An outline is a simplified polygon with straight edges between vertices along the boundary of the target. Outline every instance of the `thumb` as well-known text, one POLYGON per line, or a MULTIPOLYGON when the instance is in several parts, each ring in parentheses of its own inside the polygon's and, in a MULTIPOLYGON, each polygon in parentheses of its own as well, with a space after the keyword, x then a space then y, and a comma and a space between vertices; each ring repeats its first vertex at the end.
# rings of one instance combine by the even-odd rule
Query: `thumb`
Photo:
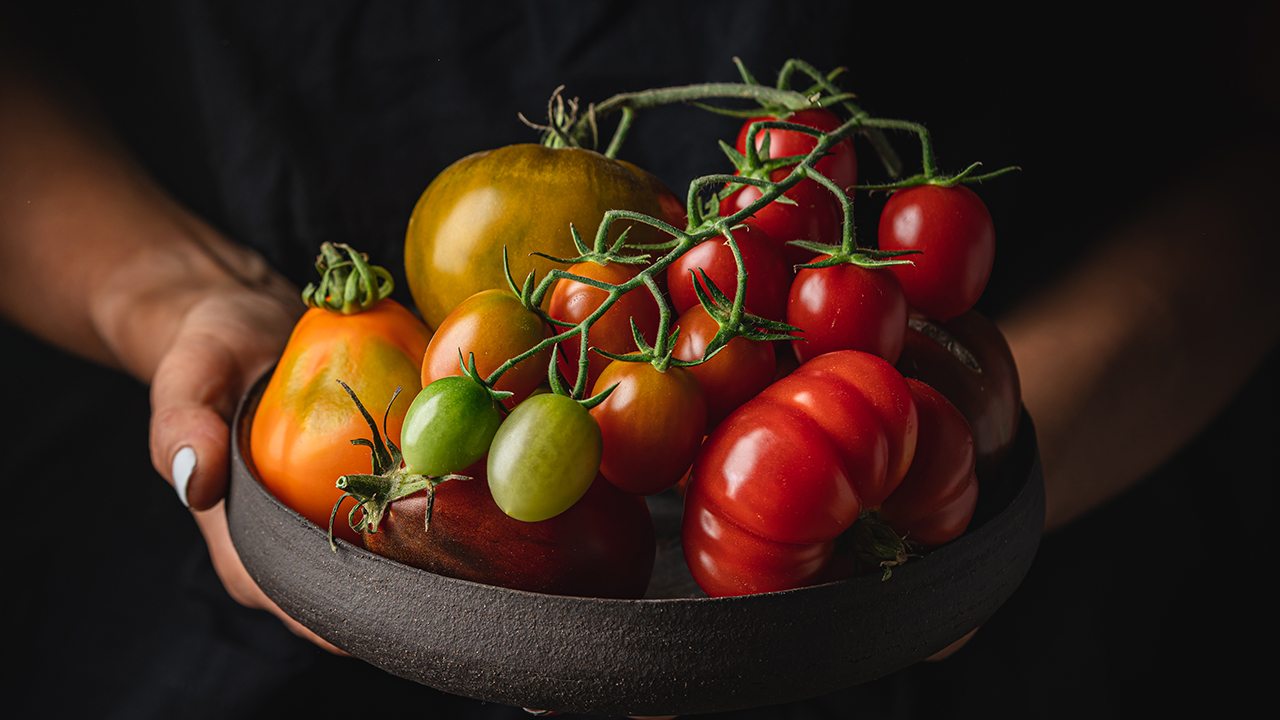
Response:
POLYGON ((211 509, 226 493, 229 464, 230 430, 228 424, 238 399, 250 380, 229 348, 209 335, 180 334, 158 365, 151 384, 152 413, 150 435, 152 461, 158 472, 171 482, 183 504, 197 510, 211 509))

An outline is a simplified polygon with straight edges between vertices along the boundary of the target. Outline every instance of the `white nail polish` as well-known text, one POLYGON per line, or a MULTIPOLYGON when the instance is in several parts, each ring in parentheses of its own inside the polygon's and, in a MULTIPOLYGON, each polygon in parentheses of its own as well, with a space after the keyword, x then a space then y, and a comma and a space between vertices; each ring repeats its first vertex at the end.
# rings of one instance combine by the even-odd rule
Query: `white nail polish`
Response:
POLYGON ((183 505, 189 507, 187 496, 188 484, 195 467, 197 459, 195 452, 190 446, 184 446, 174 456, 171 475, 176 492, 183 505))

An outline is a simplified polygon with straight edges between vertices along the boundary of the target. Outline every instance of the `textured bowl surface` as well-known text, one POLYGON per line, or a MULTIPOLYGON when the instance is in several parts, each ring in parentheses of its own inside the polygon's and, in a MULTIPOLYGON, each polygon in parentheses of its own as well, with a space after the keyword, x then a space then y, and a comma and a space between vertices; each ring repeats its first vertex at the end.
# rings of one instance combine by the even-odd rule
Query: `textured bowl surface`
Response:
POLYGON ((926 658, 980 625, 1012 594, 1028 570, 1038 544, 1044 517, 1044 490, 1033 425, 1024 411, 1016 445, 998 477, 983 484, 977 512, 965 536, 897 569, 886 582, 877 575, 791 591, 730 598, 697 597, 679 552, 679 501, 665 496, 650 499, 660 543, 654 582, 646 600, 610 600, 534 594, 444 577, 396 563, 340 541, 337 553, 330 550, 326 533, 276 500, 256 479, 248 453, 249 425, 266 377, 244 397, 233 427, 233 468, 227 508, 232 539, 245 565, 262 589, 290 615, 342 649, 391 673, 451 693, 511 705, 593 714, 685 714, 759 706, 811 697, 883 676, 926 658))

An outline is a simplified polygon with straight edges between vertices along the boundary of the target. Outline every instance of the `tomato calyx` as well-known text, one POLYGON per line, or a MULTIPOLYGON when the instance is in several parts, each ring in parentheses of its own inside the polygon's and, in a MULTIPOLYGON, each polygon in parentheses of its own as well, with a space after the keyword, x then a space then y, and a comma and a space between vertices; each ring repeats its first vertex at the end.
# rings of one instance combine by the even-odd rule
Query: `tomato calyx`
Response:
POLYGON ((322 278, 318 285, 308 283, 302 294, 303 302, 310 307, 323 309, 336 314, 350 315, 369 310, 391 295, 394 285, 391 274, 383 267, 369 264, 367 255, 357 251, 347 244, 324 242, 315 265, 322 278), (346 259, 339 253, 340 249, 346 252, 346 259))
MULTIPOLYGON (((358 502, 348 513, 348 524, 357 533, 375 533, 388 506, 395 501, 423 490, 428 490, 428 508, 425 514, 424 527, 428 530, 436 486, 449 480, 471 480, 469 476, 457 474, 430 476, 409 472, 403 468, 403 458, 400 448, 392 441, 386 429, 387 419, 385 414, 381 431, 354 391, 345 382, 338 381, 354 402, 371 430, 372 438, 356 438, 349 441, 354 445, 361 445, 370 448, 372 469, 371 474, 355 474, 343 475, 336 480, 336 486, 345 492, 334 505, 329 524, 329 540, 332 551, 337 551, 334 535, 334 523, 341 505, 349 496, 358 502)), ((392 404, 401 391, 398 387, 392 398, 392 404)))
POLYGON ((891 577, 893 568, 903 564, 913 557, 920 557, 921 546, 899 535, 883 520, 874 509, 863 512, 842 537, 840 543, 851 549, 861 563, 867 566, 881 568, 883 582, 891 577))

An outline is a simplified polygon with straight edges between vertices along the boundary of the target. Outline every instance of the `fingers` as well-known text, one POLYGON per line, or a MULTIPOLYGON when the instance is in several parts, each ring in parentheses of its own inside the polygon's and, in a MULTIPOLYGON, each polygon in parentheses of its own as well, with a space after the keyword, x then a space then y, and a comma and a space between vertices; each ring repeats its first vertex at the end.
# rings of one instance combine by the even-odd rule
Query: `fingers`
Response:
POLYGON ((194 517, 206 541, 215 570, 231 597, 239 603, 250 608, 266 610, 276 616, 295 634, 334 654, 347 655, 344 651, 331 644, 289 616, 259 588, 245 568, 234 548, 229 535, 224 504, 218 503, 212 509, 194 512, 194 517))
POLYGON ((226 494, 230 432, 227 420, 233 410, 229 406, 240 393, 234 391, 242 382, 237 364, 225 347, 209 339, 180 336, 159 364, 152 382, 152 415, 150 437, 152 460, 158 472, 172 483, 181 501, 195 510, 208 510, 226 494))
POLYGON ((951 656, 966 644, 976 633, 979 629, 975 629, 937 653, 925 659, 928 662, 933 662, 945 659, 951 656))

